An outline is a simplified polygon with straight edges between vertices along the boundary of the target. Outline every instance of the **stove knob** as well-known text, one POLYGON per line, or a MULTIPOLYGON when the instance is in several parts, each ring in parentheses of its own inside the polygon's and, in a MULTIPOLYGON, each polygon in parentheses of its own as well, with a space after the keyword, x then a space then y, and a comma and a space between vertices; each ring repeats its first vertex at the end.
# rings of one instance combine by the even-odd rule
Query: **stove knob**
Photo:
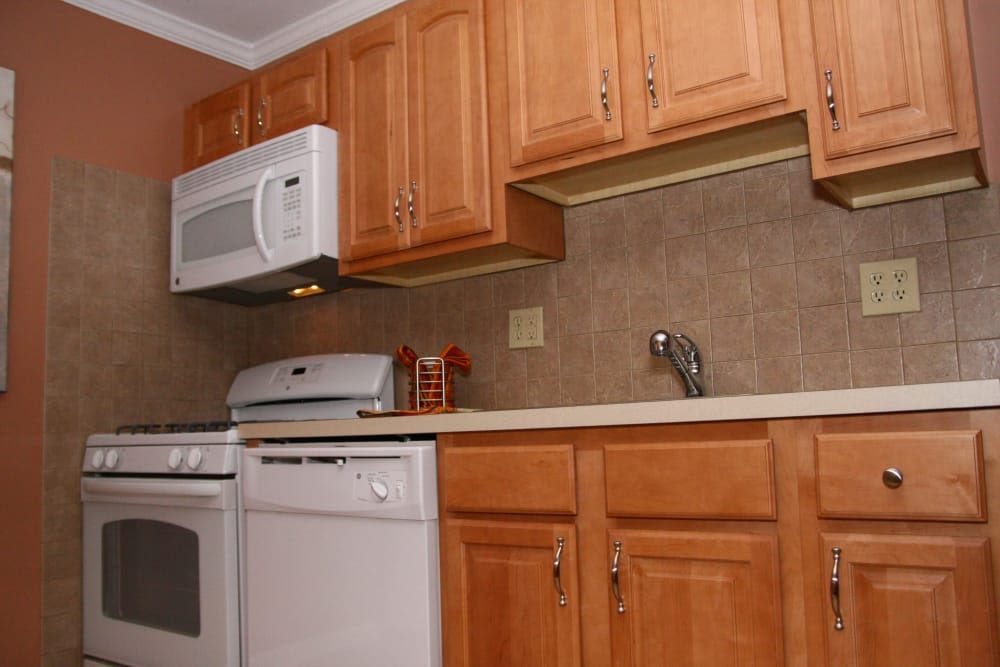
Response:
POLYGON ((105 457, 105 451, 102 449, 98 449, 93 452, 91 459, 92 468, 96 469, 100 469, 104 463, 105 457))
POLYGON ((203 463, 203 451, 198 448, 192 448, 189 452, 187 458, 187 466, 193 470, 197 470, 203 463))
POLYGON ((370 489, 378 502, 383 502, 388 498, 389 492, 388 484, 380 480, 372 480, 370 483, 370 489))
POLYGON ((173 448, 168 457, 167 465, 171 470, 175 470, 179 469, 184 460, 184 452, 179 448, 173 448))
POLYGON ((115 449, 109 449, 105 457, 104 464, 106 468, 113 469, 119 465, 120 461, 120 454, 119 450, 115 449))

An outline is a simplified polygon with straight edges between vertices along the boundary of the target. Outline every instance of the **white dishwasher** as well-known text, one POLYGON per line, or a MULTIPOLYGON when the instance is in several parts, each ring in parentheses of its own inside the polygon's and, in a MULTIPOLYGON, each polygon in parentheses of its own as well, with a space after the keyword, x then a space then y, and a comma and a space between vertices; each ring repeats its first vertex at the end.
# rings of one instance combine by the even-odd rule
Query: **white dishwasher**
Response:
POLYGON ((248 667, 437 667, 441 666, 438 523, 434 442, 383 442, 301 443, 246 448, 243 471, 246 518, 246 592, 248 667))

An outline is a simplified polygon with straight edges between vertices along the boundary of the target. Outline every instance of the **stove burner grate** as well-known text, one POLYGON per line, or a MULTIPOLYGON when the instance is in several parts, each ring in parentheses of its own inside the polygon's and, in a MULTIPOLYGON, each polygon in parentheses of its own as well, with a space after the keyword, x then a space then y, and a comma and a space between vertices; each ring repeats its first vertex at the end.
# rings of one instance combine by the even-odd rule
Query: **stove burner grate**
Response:
POLYGON ((224 432, 236 427, 238 422, 232 421, 211 421, 207 422, 172 423, 158 424, 151 423, 120 425, 115 430, 115 435, 133 435, 142 434, 146 435, 157 434, 173 434, 213 432, 224 432))

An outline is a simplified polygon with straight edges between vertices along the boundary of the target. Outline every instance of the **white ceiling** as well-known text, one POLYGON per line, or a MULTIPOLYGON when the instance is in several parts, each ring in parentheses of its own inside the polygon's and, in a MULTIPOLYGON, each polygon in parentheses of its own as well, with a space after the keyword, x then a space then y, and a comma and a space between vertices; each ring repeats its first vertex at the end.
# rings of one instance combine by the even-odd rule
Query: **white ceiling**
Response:
POLYGON ((401 1, 396 0, 63 0, 68 3, 143 31, 249 69, 255 69, 301 47, 340 30, 401 1))

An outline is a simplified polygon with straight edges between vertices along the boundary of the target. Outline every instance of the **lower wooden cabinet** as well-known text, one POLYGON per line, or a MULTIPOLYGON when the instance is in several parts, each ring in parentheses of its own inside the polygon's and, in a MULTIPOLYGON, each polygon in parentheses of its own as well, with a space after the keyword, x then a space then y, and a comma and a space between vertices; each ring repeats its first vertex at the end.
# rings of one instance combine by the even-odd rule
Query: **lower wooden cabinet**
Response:
POLYGON ((827 623, 827 664, 848 667, 895 665, 911 667, 947 667, 996 665, 994 612, 992 605, 989 543, 986 538, 928 537, 915 535, 849 534, 823 533, 821 540, 830 573, 830 606, 827 623))
POLYGON ((1000 630, 996 605, 1000 568, 990 550, 1000 533, 995 517, 1000 513, 1000 409, 986 409, 819 418, 439 435, 438 439, 444 646, 447 667, 696 667, 730 665, 817 667, 995 667, 1000 664, 1000 630))

